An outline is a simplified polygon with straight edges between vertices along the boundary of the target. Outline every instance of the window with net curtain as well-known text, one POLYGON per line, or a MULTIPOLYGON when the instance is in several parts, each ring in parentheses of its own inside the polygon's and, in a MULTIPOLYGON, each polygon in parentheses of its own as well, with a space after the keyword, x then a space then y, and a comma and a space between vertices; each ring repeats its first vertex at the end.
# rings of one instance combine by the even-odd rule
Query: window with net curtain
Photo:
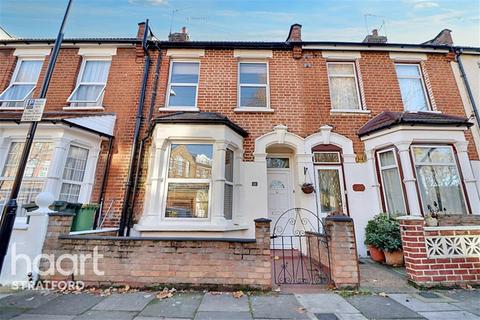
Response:
POLYGON ((72 145, 69 149, 66 162, 64 169, 63 176, 63 180, 59 197, 59 200, 66 201, 74 203, 78 202, 79 197, 82 185, 84 178, 88 155, 88 149, 87 149, 72 145))
POLYGON ((224 199, 224 215, 225 219, 230 220, 232 219, 233 211, 233 195, 234 185, 233 181, 234 169, 234 152, 227 148, 225 158, 225 176, 224 199))
POLYGON ((449 214, 466 214, 467 211, 462 183, 452 146, 412 146, 412 153, 417 177, 417 181, 420 192, 423 211, 427 213, 432 209, 437 208, 442 211, 449 214))
POLYGON ((34 89, 35 89, 41 69, 43 64, 43 60, 27 60, 19 59, 17 64, 9 86, 0 95, 0 99, 1 107, 12 108, 24 108, 26 100, 32 98, 34 89))
POLYGON ((253 107, 258 108, 268 108, 268 72, 267 63, 257 62, 241 62, 239 65, 239 108, 246 108, 253 107))
POLYGON ((199 77, 199 62, 189 62, 173 61, 171 65, 171 69, 168 90, 168 96, 167 107, 196 107, 197 97, 196 99, 199 77))
MULTIPOLYGON (((20 189, 19 195, 17 199, 19 208, 16 216, 26 222, 26 211, 22 209, 22 205, 33 202, 38 194, 43 191, 45 185, 47 174, 51 164, 53 149, 53 143, 47 142, 34 142, 28 159, 20 189)), ((0 209, 2 209, 8 199, 18 167, 24 144, 23 142, 13 142, 10 146, 0 179, 0 209)))
POLYGON ((402 99, 405 111, 428 111, 429 108, 427 96, 422 74, 420 69, 420 65, 416 64, 399 64, 395 64, 397 76, 399 82, 402 99))
POLYGON ((327 64, 331 104, 331 108, 334 110, 357 110, 361 109, 361 105, 359 97, 359 93, 355 65, 353 62, 329 62, 327 64))
POLYGON ((111 60, 100 60, 86 59, 84 61, 78 77, 77 85, 68 99, 72 106, 83 107, 97 107, 102 105, 104 92, 108 77, 111 60))
POLYGON ((378 162, 383 194, 386 206, 386 211, 391 214, 406 214, 406 211, 402 184, 396 156, 393 148, 388 150, 377 152, 378 162))
POLYGON ((165 218, 208 218, 213 158, 213 144, 177 144, 173 143, 170 148, 168 175, 166 181, 166 201, 165 218))

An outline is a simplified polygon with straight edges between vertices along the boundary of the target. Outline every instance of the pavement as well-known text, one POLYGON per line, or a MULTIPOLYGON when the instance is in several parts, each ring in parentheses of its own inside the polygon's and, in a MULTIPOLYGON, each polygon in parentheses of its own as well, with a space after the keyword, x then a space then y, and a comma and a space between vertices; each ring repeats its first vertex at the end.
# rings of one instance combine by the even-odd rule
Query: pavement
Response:
POLYGON ((341 292, 337 293, 329 291, 322 293, 291 294, 281 293, 254 293, 236 297, 230 293, 176 292, 171 298, 157 299, 154 292, 140 292, 117 294, 102 296, 88 293, 74 294, 62 294, 43 291, 23 291, 0 295, 0 319, 31 320, 158 320, 184 320, 188 319, 201 320, 246 320, 301 319, 324 320, 405 319, 430 319, 441 320, 445 319, 480 320, 480 291, 453 290, 449 291, 432 291, 409 293, 356 294, 341 292))

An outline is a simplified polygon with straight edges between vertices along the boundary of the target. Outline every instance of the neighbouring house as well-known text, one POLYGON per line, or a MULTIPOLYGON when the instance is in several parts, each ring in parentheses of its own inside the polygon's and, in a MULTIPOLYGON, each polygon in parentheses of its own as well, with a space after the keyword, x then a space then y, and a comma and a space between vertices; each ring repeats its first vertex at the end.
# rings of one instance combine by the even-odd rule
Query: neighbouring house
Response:
MULTIPOLYGON (((143 238, 196 239, 203 241, 247 241, 259 236, 259 218, 272 218, 272 231, 283 213, 293 208, 304 208, 323 218, 332 213, 344 213, 354 220, 358 255, 365 256, 364 227, 371 217, 381 212, 422 216, 434 205, 451 214, 480 214, 479 187, 479 153, 473 140, 472 121, 468 119, 452 65, 456 57, 452 48, 443 44, 391 44, 376 31, 360 43, 302 41, 300 24, 292 25, 285 42, 191 41, 186 29, 169 36, 170 41, 157 40, 144 25, 140 23, 137 37, 122 39, 67 39, 63 44, 47 97, 46 113, 39 130, 22 186, 21 203, 30 202, 41 190, 48 190, 58 199, 74 202, 101 202, 101 227, 120 227, 119 234, 143 238), (308 194, 301 191, 305 183, 312 183, 316 192, 308 194)), ((0 202, 8 192, 27 126, 19 122, 25 99, 36 95, 46 68, 52 41, 15 39, 0 41, 0 91, 0 169, 0 202)), ((20 209, 16 227, 28 228, 28 220, 20 209)))

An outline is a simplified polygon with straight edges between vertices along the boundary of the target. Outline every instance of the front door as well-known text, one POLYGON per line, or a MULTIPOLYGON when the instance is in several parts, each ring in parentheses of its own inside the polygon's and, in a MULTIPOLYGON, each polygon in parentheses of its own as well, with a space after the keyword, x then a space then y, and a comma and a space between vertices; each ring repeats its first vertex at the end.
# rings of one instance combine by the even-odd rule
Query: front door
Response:
POLYGON ((292 208, 292 202, 293 191, 291 183, 291 176, 290 169, 286 168, 280 169, 268 169, 267 173, 268 195, 268 210, 269 216, 272 220, 272 226, 273 226, 281 214, 288 210, 292 208))
POLYGON ((317 186, 319 200, 320 216, 325 216, 332 212, 337 211, 347 213, 344 189, 345 191, 341 166, 316 166, 317 186))

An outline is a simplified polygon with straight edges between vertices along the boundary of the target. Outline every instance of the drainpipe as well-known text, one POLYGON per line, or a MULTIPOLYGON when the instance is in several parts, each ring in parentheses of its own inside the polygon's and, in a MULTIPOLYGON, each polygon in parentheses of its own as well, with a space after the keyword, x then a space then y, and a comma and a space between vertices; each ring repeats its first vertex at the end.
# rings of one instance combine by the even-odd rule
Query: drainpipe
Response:
POLYGON ((475 117, 477 125, 480 129, 480 117, 478 109, 476 105, 474 97, 466 74, 464 68, 461 58, 461 54, 463 53, 463 49, 460 48, 455 50, 456 60, 458 63, 460 71, 461 76, 464 82, 469 98, 475 117))
POLYGON ((108 176, 109 171, 112 158, 113 150, 113 145, 114 137, 110 137, 109 139, 108 152, 106 162, 106 166, 103 174, 100 192, 99 193, 99 197, 97 203, 100 204, 100 208, 97 211, 95 215, 94 224, 93 229, 96 229, 98 226, 98 220, 99 216, 103 209, 105 198, 105 193, 108 176))
POLYGON ((149 30, 149 22, 147 18, 142 41, 142 47, 145 54, 143 79, 141 86, 141 90, 137 110, 132 147, 130 155, 127 177, 127 181, 125 185, 125 189, 122 206, 118 235, 121 236, 125 236, 125 231, 128 213, 130 196, 131 195, 132 183, 134 172, 133 168, 135 163, 135 158, 137 153, 139 138, 143 117, 143 110, 150 64, 150 57, 148 52, 147 41, 149 30))
POLYGON ((156 42, 156 47, 158 51, 157 62, 156 60, 155 76, 152 89, 152 93, 150 101, 150 105, 148 117, 148 122, 149 126, 147 130, 146 136, 141 140, 139 150, 139 154, 137 160, 134 180, 132 194, 132 200, 128 212, 127 227, 126 236, 129 236, 133 218, 133 209, 135 205, 136 195, 140 173, 144 150, 145 143, 151 136, 153 131, 153 127, 151 121, 153 114, 156 100, 158 83, 160 70, 160 66, 162 61, 162 52, 160 48, 156 42))

